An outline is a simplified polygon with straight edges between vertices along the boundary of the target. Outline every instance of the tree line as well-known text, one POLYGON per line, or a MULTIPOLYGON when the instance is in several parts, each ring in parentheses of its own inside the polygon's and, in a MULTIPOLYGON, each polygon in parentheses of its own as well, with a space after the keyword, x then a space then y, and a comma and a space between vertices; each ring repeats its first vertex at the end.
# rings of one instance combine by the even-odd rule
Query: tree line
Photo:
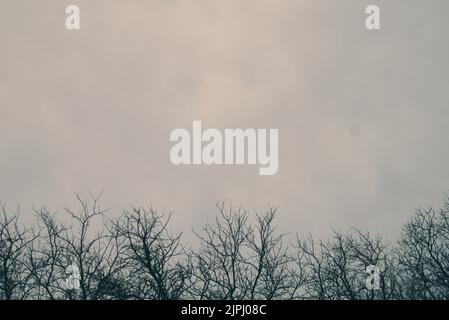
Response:
POLYGON ((449 299, 449 199, 445 200, 441 209, 418 209, 402 229, 397 241, 391 244, 378 235, 354 227, 347 232, 334 231, 328 239, 318 240, 309 235, 290 235, 279 232, 276 223, 277 209, 269 208, 261 214, 248 212, 244 209, 218 204, 215 219, 194 232, 199 244, 194 249, 183 242, 180 233, 172 233, 169 226, 171 214, 160 213, 153 208, 132 207, 117 218, 111 220, 100 206, 100 197, 90 196, 86 201, 77 195, 79 207, 75 210, 64 208, 64 218, 43 208, 33 210, 37 223, 28 227, 20 224, 20 211, 9 211, 5 204, 1 206, 0 223, 0 299, 77 299, 82 300, 123 299, 221 299, 225 300, 244 299, 292 299, 347 300, 449 299), (366 285, 368 265, 379 267, 379 286, 373 290, 366 285), (69 266, 76 266, 77 287, 68 286, 67 281, 73 271, 69 266))

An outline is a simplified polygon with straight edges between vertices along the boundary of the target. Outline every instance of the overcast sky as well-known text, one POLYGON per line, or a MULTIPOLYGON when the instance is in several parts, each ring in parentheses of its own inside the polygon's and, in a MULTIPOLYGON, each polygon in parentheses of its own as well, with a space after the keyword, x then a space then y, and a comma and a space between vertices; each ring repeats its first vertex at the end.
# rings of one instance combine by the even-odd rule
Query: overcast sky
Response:
POLYGON ((99 192, 106 187, 103 204, 112 207, 111 216, 117 216, 129 205, 153 205, 159 209, 174 210, 173 227, 188 233, 215 215, 214 203, 223 200, 261 211, 270 204, 279 207, 279 223, 284 231, 324 235, 335 229, 360 226, 393 236, 418 206, 439 205, 449 185, 449 2, 445 0, 412 1, 310 0, 228 0, 148 0, 88 0, 55 1, 0 0, 0 200, 12 207, 20 204, 25 219, 32 218, 31 208, 45 205, 52 210, 74 205, 73 193, 99 192), (205 128, 279 128, 279 170, 276 176, 258 176, 258 166, 173 166, 170 161, 170 132, 176 128, 191 128, 193 120, 201 120, 205 128), (381 9, 381 31, 371 32, 365 28, 365 6, 376 3, 381 9), (76 3, 81 9, 81 30, 72 32, 65 28, 65 6, 76 3))

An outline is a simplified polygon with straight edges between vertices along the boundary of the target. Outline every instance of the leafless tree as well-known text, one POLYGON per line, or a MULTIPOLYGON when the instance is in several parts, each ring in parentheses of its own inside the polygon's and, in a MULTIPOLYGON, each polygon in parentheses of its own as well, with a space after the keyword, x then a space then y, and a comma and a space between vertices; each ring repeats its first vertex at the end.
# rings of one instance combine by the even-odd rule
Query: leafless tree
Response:
POLYGON ((224 203, 217 204, 218 213, 212 223, 206 223, 200 231, 195 233, 199 241, 198 247, 187 249, 181 242, 181 234, 171 233, 169 227, 171 214, 160 214, 154 209, 133 207, 118 218, 111 220, 100 206, 100 198, 90 194, 86 201, 77 195, 78 210, 63 208, 64 218, 44 208, 35 210, 36 225, 32 228, 21 227, 19 211, 9 214, 5 205, 1 205, 0 222, 0 299, 223 299, 227 300, 246 299, 326 299, 330 300, 413 299, 449 299, 449 198, 441 210, 419 209, 404 227, 398 243, 389 244, 379 235, 353 228, 348 232, 334 232, 332 237, 326 240, 316 240, 311 236, 302 239, 298 234, 294 245, 288 244, 289 236, 278 231, 276 227, 277 209, 270 208, 261 214, 251 214, 243 208, 226 207, 224 203), (379 286, 374 289, 368 287, 370 277, 366 271, 368 266, 379 267, 379 286), (69 280, 75 269, 79 286, 74 287, 69 280))
POLYGON ((206 224, 200 233, 196 233, 200 241, 200 249, 192 254, 193 260, 192 295, 199 299, 270 299, 293 298, 302 283, 302 269, 294 269, 295 261, 283 244, 284 235, 275 233, 274 222, 276 210, 271 209, 263 215, 257 215, 255 228, 248 221, 248 212, 242 208, 234 209, 230 206, 226 211, 224 203, 217 205, 219 213, 216 217, 215 224, 206 224))
POLYGON ((30 256, 32 267, 32 274, 39 287, 38 295, 49 299, 62 298, 87 300, 88 299, 108 299, 115 298, 112 289, 117 287, 117 279, 119 279, 122 268, 119 249, 121 247, 117 245, 118 237, 103 230, 95 233, 91 232, 92 224, 97 223, 106 224, 104 214, 107 210, 100 209, 100 197, 95 197, 90 193, 90 200, 82 200, 77 194, 77 199, 80 206, 78 212, 65 207, 64 211, 74 224, 69 226, 58 222, 55 215, 51 215, 45 208, 36 211, 40 222, 41 236, 31 251, 30 256), (67 286, 68 271, 74 272, 67 268, 72 265, 79 274, 79 288, 74 288, 67 286))
POLYGON ((412 219, 405 225, 401 236, 397 253, 399 257, 399 266, 398 273, 401 279, 403 292, 406 299, 449 299, 449 201, 446 200, 442 209, 437 211, 432 208, 422 209, 418 209, 412 219))
POLYGON ((243 255, 248 236, 250 232, 247 225, 248 214, 243 210, 232 211, 232 208, 226 213, 223 206, 217 206, 220 214, 216 218, 215 225, 206 224, 202 230, 202 234, 196 233, 201 242, 199 251, 193 253, 192 257, 194 268, 192 291, 193 295, 201 299, 227 299, 229 300, 245 298, 249 292, 248 281, 248 266, 243 255))
POLYGON ((45 207, 39 210, 35 210, 38 221, 39 236, 29 251, 28 259, 30 263, 32 277, 36 284, 34 291, 34 295, 36 299, 56 299, 65 297, 66 289, 62 283, 66 277, 65 272, 66 265, 64 263, 63 255, 65 254, 63 241, 61 239, 65 230, 63 227, 59 226, 54 215, 51 215, 45 207))
POLYGON ((0 299, 5 300, 17 299, 17 300, 29 298, 32 287, 31 275, 29 271, 30 269, 27 263, 26 257, 28 248, 32 244, 36 237, 31 229, 24 229, 19 226, 19 219, 20 213, 19 208, 16 213, 9 215, 5 203, 1 205, 0 225, 0 299))
POLYGON ((148 210, 141 208, 132 208, 131 212, 126 210, 124 216, 115 222, 114 229, 120 242, 126 267, 128 293, 130 298, 137 299, 180 299, 184 293, 186 280, 191 274, 182 260, 184 249, 180 243, 181 234, 171 234, 168 229, 171 213, 166 217, 152 208, 148 210))
POLYGON ((390 262, 388 246, 379 236, 372 237, 369 232, 364 232, 354 229, 348 233, 335 232, 332 238, 326 241, 315 241, 311 235, 305 240, 297 237, 297 243, 298 255, 302 257, 303 265, 307 275, 307 284, 305 288, 305 297, 311 299, 349 300, 366 299, 390 299, 394 297, 396 284, 390 273, 392 266, 390 262), (369 290, 366 285, 367 274, 365 269, 370 265, 380 267, 380 290, 369 290))
POLYGON ((292 299, 300 297, 300 290, 305 282, 305 276, 301 260, 293 254, 289 247, 284 244, 285 234, 277 233, 276 230, 275 221, 277 210, 273 208, 269 208, 263 215, 256 215, 256 222, 248 236, 248 241, 249 257, 247 260, 251 268, 250 299, 263 299, 267 300, 278 299, 292 299))

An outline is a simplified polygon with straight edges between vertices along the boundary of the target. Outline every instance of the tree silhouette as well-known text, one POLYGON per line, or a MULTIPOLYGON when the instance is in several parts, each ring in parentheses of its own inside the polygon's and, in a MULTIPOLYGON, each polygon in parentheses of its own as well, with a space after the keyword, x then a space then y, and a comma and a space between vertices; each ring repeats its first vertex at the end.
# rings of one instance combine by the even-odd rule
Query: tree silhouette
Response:
POLYGON ((246 209, 218 204, 215 219, 194 232, 199 242, 197 247, 189 247, 182 243, 181 234, 172 234, 169 229, 171 214, 160 214, 153 208, 132 207, 116 219, 108 218, 108 211, 100 208, 100 198, 89 194, 87 201, 77 196, 78 210, 63 208, 64 218, 43 208, 34 210, 36 222, 33 227, 21 227, 19 210, 9 213, 5 205, 1 205, 0 224, 0 299, 79 299, 83 300, 114 299, 211 299, 240 300, 302 299, 335 300, 449 299, 449 199, 445 200, 441 209, 426 208, 417 210, 404 227, 397 241, 393 243, 384 242, 382 236, 352 227, 348 232, 334 231, 330 238, 316 241, 312 236, 290 235, 279 232, 276 226, 277 209, 269 207, 264 213, 249 213, 246 209), (374 279, 367 271, 378 270, 374 279))
POLYGON ((373 236, 368 232, 363 232, 358 229, 353 229, 348 233, 334 232, 333 237, 326 241, 316 241, 310 236, 304 240, 297 238, 297 246, 303 265, 306 270, 307 279, 305 289, 305 299, 355 300, 390 299, 395 298, 395 279, 390 279, 392 266, 389 255, 388 244, 384 243, 379 235, 373 236), (366 279, 368 275, 365 271, 368 266, 376 266, 381 269, 380 284, 378 290, 369 290, 366 285, 366 279))
POLYGON ((283 242, 284 235, 276 233, 274 225, 276 210, 270 209, 262 215, 256 215, 255 225, 251 225, 248 221, 248 212, 242 208, 236 209, 230 208, 226 211, 223 203, 217 206, 219 213, 216 218, 214 224, 206 224, 201 233, 196 233, 201 243, 199 250, 191 255, 194 257, 192 295, 200 299, 226 299, 230 300, 239 299, 290 299, 295 297, 303 281, 302 269, 283 242))
POLYGON ((7 213, 7 209, 5 204, 1 205, 0 226, 0 299, 10 300, 13 299, 25 299, 30 297, 30 293, 32 286, 30 268, 26 257, 28 248, 33 242, 36 237, 33 233, 32 229, 24 229, 19 226, 20 210, 10 216, 7 213))
POLYGON ((449 299, 449 201, 446 200, 442 209, 436 211, 432 208, 422 209, 418 209, 412 219, 405 225, 399 242, 400 246, 398 251, 399 261, 398 275, 400 276, 403 289, 403 294, 406 299, 449 299))
POLYGON ((116 221, 114 228, 120 244, 125 269, 128 297, 136 299, 179 299, 184 292, 186 279, 190 274, 179 259, 185 252, 180 243, 181 234, 171 235, 166 228, 170 220, 171 213, 166 219, 164 215, 160 215, 152 207, 148 210, 141 208, 132 208, 131 212, 126 210, 124 216, 116 221))
POLYGON ((92 224, 100 218, 102 225, 107 224, 103 214, 108 210, 101 210, 99 198, 91 195, 89 200, 83 200, 77 195, 77 199, 80 206, 78 212, 68 208, 63 209, 74 225, 65 225, 58 222, 55 215, 51 215, 45 208, 36 211, 40 228, 40 237, 30 251, 30 259, 32 267, 32 274, 38 287, 36 296, 42 298, 57 299, 61 298, 86 300, 91 299, 104 299, 111 298, 110 291, 111 284, 116 284, 116 280, 122 269, 120 247, 118 243, 118 237, 104 230, 99 232, 92 232, 92 224), (67 286, 66 280, 68 276, 67 268, 72 265, 76 267, 79 278, 79 288, 71 288, 67 286))

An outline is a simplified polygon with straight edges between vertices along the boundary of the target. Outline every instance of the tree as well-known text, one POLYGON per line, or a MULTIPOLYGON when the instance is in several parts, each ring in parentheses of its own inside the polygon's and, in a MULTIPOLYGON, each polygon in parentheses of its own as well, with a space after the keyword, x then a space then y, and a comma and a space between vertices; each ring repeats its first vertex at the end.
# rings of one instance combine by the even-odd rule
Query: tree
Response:
POLYGON ((31 275, 29 271, 26 258, 28 247, 32 244, 36 237, 31 229, 24 229, 19 226, 19 222, 20 210, 10 216, 7 213, 7 209, 5 204, 1 205, 0 226, 0 299, 9 300, 14 299, 18 300, 28 298, 32 289, 31 275))
POLYGON ((32 274, 39 287, 38 295, 51 299, 61 298, 86 300, 105 299, 110 299, 115 297, 113 288, 117 288, 122 268, 117 237, 104 231, 93 233, 91 229, 93 223, 100 218, 102 223, 106 225, 104 213, 108 210, 100 209, 100 197, 95 197, 90 193, 90 200, 83 200, 77 195, 76 197, 80 206, 78 213, 66 207, 65 212, 74 224, 69 226, 58 222, 55 215, 52 215, 44 208, 37 212, 41 228, 39 242, 31 249, 30 260, 32 264, 32 274), (68 271, 75 272, 80 286, 72 287, 67 285, 67 278, 72 275, 68 271))
POLYGON ((399 243, 398 253, 400 269, 398 270, 401 280, 403 293, 406 299, 449 299, 449 201, 447 198, 444 203, 443 208, 437 211, 432 208, 422 209, 418 209, 412 219, 404 226, 399 243))
POLYGON ((330 300, 389 299, 395 297, 396 289, 393 267, 389 254, 389 246, 377 235, 373 237, 369 232, 363 232, 357 229, 353 229, 348 233, 334 232, 333 237, 326 241, 315 241, 311 235, 304 240, 297 237, 298 256, 302 257, 303 263, 307 277, 305 289, 305 296, 310 299, 330 300), (378 290, 371 290, 366 287, 366 280, 368 275, 365 271, 368 266, 374 266, 379 268, 380 285, 378 290))
POLYGON ((37 223, 33 228, 21 227, 20 211, 10 214, 4 204, 0 207, 0 299, 161 299, 222 299, 226 300, 249 299, 309 299, 332 300, 449 299, 449 198, 440 210, 429 208, 416 210, 414 215, 404 226, 398 241, 390 245, 379 235, 353 228, 346 232, 334 232, 328 240, 316 240, 311 236, 302 239, 298 234, 293 245, 287 243, 289 235, 278 232, 276 225, 277 209, 269 208, 261 214, 250 214, 243 208, 226 207, 224 203, 217 204, 218 212, 213 223, 206 223, 199 232, 194 232, 199 241, 198 247, 186 249, 179 233, 171 233, 169 229, 172 214, 159 214, 152 206, 148 209, 135 207, 125 211, 121 217, 111 220, 100 206, 100 196, 96 197, 89 193, 89 199, 83 200, 77 194, 78 210, 64 208, 64 218, 43 208, 34 211, 37 223), (368 274, 366 270, 375 270, 373 275, 368 274))
POLYGON ((163 300, 174 299, 179 299, 184 293, 186 280, 190 273, 183 264, 180 258, 184 254, 184 249, 180 243, 181 234, 171 235, 167 229, 170 220, 171 214, 167 217, 160 215, 152 207, 148 210, 141 208, 132 208, 131 212, 126 210, 124 216, 116 221, 114 228, 121 245, 121 250, 126 267, 126 277, 129 297, 136 299, 159 299, 163 300))
POLYGON ((256 215, 256 227, 249 225, 247 211, 241 208, 234 210, 231 206, 225 211, 225 205, 222 203, 217 206, 219 213, 215 219, 215 224, 206 224, 203 228, 201 233, 196 233, 200 241, 200 250, 191 254, 193 265, 193 273, 191 291, 192 295, 199 299, 225 299, 229 300, 242 299, 270 299, 293 298, 302 283, 302 277, 301 270, 295 270, 295 261, 283 244, 284 235, 275 233, 274 222, 276 209, 269 209, 264 215, 256 215))

